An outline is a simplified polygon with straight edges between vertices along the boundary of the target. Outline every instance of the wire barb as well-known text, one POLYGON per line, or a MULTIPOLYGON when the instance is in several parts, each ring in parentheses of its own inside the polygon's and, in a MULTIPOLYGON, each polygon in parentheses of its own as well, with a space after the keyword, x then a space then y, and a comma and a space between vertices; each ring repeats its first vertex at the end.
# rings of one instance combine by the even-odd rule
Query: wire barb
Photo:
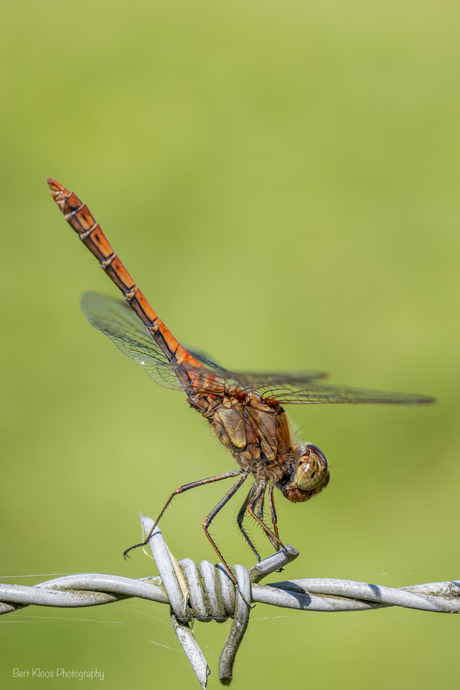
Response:
MULTIPOLYGON (((215 565, 203 560, 198 566, 189 559, 185 559, 176 564, 157 526, 148 540, 161 577, 147 577, 136 580, 118 576, 90 573, 77 574, 49 580, 31 587, 16 585, 0 584, 0 614, 16 611, 28 605, 39 605, 57 607, 85 607, 110 603, 132 597, 137 597, 170 605, 173 628, 203 690, 207 688, 207 679, 210 671, 205 658, 195 638, 191 624, 194 619, 204 622, 216 621, 221 622, 231 617, 233 622, 220 658, 219 677, 223 685, 230 684, 236 654, 248 625, 250 610, 244 600, 300 610, 332 612, 365 610, 394 606, 441 613, 460 613, 460 580, 417 585, 395 589, 367 583, 333 579, 299 579, 260 585, 256 582, 293 561, 299 554, 290 546, 257 564, 248 571, 239 564, 232 569, 238 584, 236 588, 222 564, 215 565)), ((147 533, 154 521, 144 516, 142 520, 147 533)))

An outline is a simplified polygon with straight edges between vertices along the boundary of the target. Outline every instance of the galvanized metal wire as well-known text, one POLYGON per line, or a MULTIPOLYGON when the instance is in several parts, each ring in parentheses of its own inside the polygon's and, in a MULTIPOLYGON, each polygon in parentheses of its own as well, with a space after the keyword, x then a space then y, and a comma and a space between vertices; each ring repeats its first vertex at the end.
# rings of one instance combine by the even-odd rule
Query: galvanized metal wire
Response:
MULTIPOLYGON (((330 612, 367 610, 395 606, 441 613, 460 613, 460 580, 417 585, 395 589, 367 583, 333 579, 299 579, 260 585, 260 580, 286 565, 298 556, 298 552, 290 546, 257 564, 248 571, 243 565, 236 565, 232 569, 238 584, 236 588, 222 565, 215 565, 203 560, 198 566, 188 558, 176 563, 157 526, 148 541, 160 575, 135 580, 123 577, 93 573, 85 573, 52 579, 30 587, 20 585, 0 584, 0 614, 12 612, 29 605, 38 605, 56 607, 79 607, 96 606, 135 597, 170 605, 172 625, 202 688, 205 689, 210 671, 205 658, 194 636, 191 624, 194 620, 205 622, 234 619, 220 658, 219 677, 224 686, 230 684, 235 657, 248 625, 250 610, 247 602, 258 602, 297 610, 330 612)), ((147 535, 154 523, 150 518, 142 516, 144 531, 147 535)))

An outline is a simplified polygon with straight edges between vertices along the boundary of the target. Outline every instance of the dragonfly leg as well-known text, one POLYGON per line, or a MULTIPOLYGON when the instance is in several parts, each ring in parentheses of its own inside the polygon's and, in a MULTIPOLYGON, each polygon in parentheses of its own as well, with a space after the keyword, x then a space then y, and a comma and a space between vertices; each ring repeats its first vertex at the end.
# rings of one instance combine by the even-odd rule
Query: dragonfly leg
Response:
POLYGON ((254 508, 257 515, 263 522, 264 518, 264 510, 265 492, 262 492, 260 496, 258 503, 257 509, 255 508, 254 508))
POLYGON ((248 534, 243 526, 243 522, 245 513, 246 513, 249 502, 251 501, 255 491, 256 485, 254 484, 251 489, 246 498, 238 514, 237 519, 237 523, 240 530, 247 543, 255 555, 259 563, 261 560, 261 558, 253 543, 248 534))
MULTIPOLYGON (((264 523, 264 511, 265 491, 260 493, 260 498, 254 504, 253 509, 258 518, 264 523)), ((272 536, 269 536, 267 532, 266 535, 269 539, 273 547, 277 550, 279 549, 278 542, 274 540, 272 536)), ((279 540, 279 535, 275 532, 275 533, 279 540)), ((271 505, 270 508, 271 511, 271 505)))
POLYGON ((213 509, 202 523, 203 528, 207 537, 235 586, 238 587, 238 585, 235 577, 209 532, 208 529, 213 520, 220 511, 238 490, 246 480, 250 473, 249 471, 239 470, 238 474, 244 473, 230 489, 213 509))
POLYGON ((277 523, 277 515, 274 500, 274 494, 275 482, 271 482, 269 489, 269 504, 271 516, 272 525, 273 525, 274 532, 278 540, 280 540, 278 528, 277 523))
POLYGON ((263 521, 255 511, 256 510, 261 499, 261 494, 264 494, 267 486, 263 480, 258 486, 252 500, 248 505, 247 510, 251 517, 261 526, 272 545, 276 549, 284 548, 279 536, 268 528, 263 521))
MULTIPOLYGON (((183 493, 188 490, 215 482, 241 475, 245 470, 239 469, 237 470, 186 484, 179 487, 171 494, 157 518, 154 523, 149 533, 144 541, 128 548, 122 555, 126 558, 130 551, 136 548, 146 546, 151 535, 155 527, 174 498, 178 495, 183 493)), ((248 477, 246 473, 245 478, 248 477)))

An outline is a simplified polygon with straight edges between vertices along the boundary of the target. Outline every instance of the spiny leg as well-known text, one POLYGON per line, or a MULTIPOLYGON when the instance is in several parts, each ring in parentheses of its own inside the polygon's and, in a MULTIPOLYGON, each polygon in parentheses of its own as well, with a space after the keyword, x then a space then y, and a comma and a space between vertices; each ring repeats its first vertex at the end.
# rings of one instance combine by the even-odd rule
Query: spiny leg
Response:
MULTIPOLYGON (((208 529, 213 520, 220 511, 238 490, 246 480, 250 473, 249 472, 245 472, 230 489, 208 515, 202 524, 204 530, 207 537, 235 586, 239 589, 238 584, 235 577, 209 532, 208 529)), ((241 474, 245 470, 239 470, 237 474, 241 474)))
POLYGON ((275 484, 273 481, 270 485, 268 495, 269 493, 269 504, 271 516, 271 519, 275 535, 280 540, 277 522, 277 515, 274 500, 274 492, 275 484))
MULTIPOLYGON (((275 504, 273 500, 273 490, 275 486, 272 482, 268 490, 269 496, 270 513, 276 537, 279 541, 279 537, 275 504)), ((256 513, 257 517, 261 519, 265 525, 264 518, 265 490, 260 496, 258 503, 258 507, 255 503, 254 506, 254 512, 256 513)), ((279 547, 277 541, 274 541, 272 537, 269 537, 271 543, 274 549, 278 549, 279 547)))
POLYGON ((243 526, 244 516, 247 510, 247 507, 253 496, 256 488, 256 484, 254 484, 248 494, 238 514, 237 519, 237 523, 240 530, 247 543, 260 563, 261 558, 252 541, 243 526))
MULTIPOLYGON (((156 520, 155 521, 149 533, 144 541, 128 548, 123 555, 126 559, 128 553, 135 548, 146 546, 151 535, 155 527, 156 526, 174 497, 185 492, 187 490, 202 486, 215 482, 234 477, 240 475, 245 470, 239 469, 237 470, 212 477, 200 480, 183 485, 179 487, 171 494, 156 520)), ((246 478, 247 474, 243 477, 246 478)))
MULTIPOLYGON (((264 519, 264 511, 265 491, 260 494, 259 499, 253 503, 253 508, 254 512, 257 516, 263 523, 265 526, 264 519)), ((270 536, 266 534, 275 550, 279 549, 278 543, 270 536)))
MULTIPOLYGON (((271 516, 272 525, 273 525, 274 532, 280 540, 279 533, 277 523, 277 515, 274 500, 274 492, 275 484, 273 481, 270 485, 268 493, 269 495, 269 504, 271 516)), ((283 568, 282 567, 276 572, 282 572, 283 568)))
POLYGON ((252 501, 248 504, 247 510, 251 517, 257 522, 258 522, 264 531, 267 537, 275 549, 284 548, 282 543, 277 535, 271 531, 259 517, 255 512, 255 508, 256 509, 260 500, 260 495, 265 492, 266 488, 265 481, 262 481, 258 486, 252 501))
POLYGON ((260 496, 260 498, 258 502, 258 506, 256 511, 258 517, 263 521, 264 519, 264 510, 265 492, 263 492, 260 496))

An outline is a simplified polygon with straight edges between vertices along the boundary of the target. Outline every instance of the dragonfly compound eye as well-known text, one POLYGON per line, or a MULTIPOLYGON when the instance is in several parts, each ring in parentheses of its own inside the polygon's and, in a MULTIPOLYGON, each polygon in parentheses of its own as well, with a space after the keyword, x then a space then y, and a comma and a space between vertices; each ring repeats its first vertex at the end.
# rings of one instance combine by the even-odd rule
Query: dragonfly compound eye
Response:
POLYGON ((328 476, 327 461, 323 453, 315 446, 311 444, 306 444, 305 451, 300 460, 296 474, 296 483, 299 490, 306 491, 313 491, 323 484, 328 476))

